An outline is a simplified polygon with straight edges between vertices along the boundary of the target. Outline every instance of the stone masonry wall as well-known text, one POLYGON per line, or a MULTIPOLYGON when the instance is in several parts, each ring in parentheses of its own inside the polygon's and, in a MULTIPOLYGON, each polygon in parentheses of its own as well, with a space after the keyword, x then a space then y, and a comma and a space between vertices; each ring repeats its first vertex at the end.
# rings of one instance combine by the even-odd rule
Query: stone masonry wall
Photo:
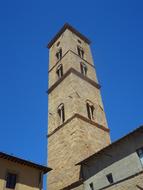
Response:
POLYGON ((95 72, 94 65, 90 49, 89 44, 86 43, 72 32, 68 30, 66 30, 53 45, 50 49, 49 66, 49 88, 53 85, 59 80, 56 74, 56 69, 58 65, 62 63, 63 67, 63 73, 65 74, 70 68, 74 68, 78 74, 73 72, 68 75, 49 93, 48 120, 48 135, 50 135, 48 139, 48 163, 53 170, 49 173, 48 178, 48 190, 59 190, 79 180, 81 176, 80 171, 80 166, 75 166, 75 164, 92 154, 106 146, 110 143, 110 138, 107 124, 101 97, 100 93, 100 89, 97 88, 94 82, 98 83, 97 77, 95 72), (87 113, 86 102, 87 100, 91 101, 95 108, 94 113, 94 121, 90 122, 88 118, 87 113), (64 124, 61 125, 59 116, 57 112, 57 108, 62 102, 64 105, 65 115, 65 119, 64 124), (81 61, 85 63, 88 67, 87 76, 82 76, 80 69, 80 63, 81 61), (61 46, 63 55, 68 52, 58 63, 55 55, 57 51, 61 46), (84 59, 81 59, 77 54, 77 46, 83 47, 85 54, 84 59), (98 126, 103 125, 102 129, 98 126), (81 116, 77 118, 77 114, 81 116), (94 81, 92 84, 91 80, 94 81))
POLYGON ((51 136, 49 138, 48 154, 49 158, 49 162, 48 162, 50 166, 54 170, 49 173, 48 178, 49 183, 48 186, 50 190, 58 190, 63 188, 80 179, 80 167, 74 165, 83 159, 91 155, 92 153, 97 151, 103 147, 110 143, 109 134, 103 130, 93 126, 79 119, 76 118, 74 119, 64 126, 51 136), (96 142, 95 144, 95 140, 96 138, 96 142))
POLYGON ((97 77, 95 71, 94 67, 86 62, 87 61, 81 60, 82 59, 78 57, 80 56, 74 54, 73 52, 69 51, 68 51, 66 55, 57 63, 55 67, 52 68, 49 73, 49 87, 51 87, 56 81, 57 83, 58 78, 56 72, 57 67, 61 64, 63 65, 63 73, 66 73, 71 67, 75 69, 79 72, 81 72, 80 65, 80 64, 82 61, 85 65, 86 63, 87 69, 87 77, 98 83, 97 77))
POLYGON ((60 125, 57 111, 57 107, 62 103, 64 103, 65 109, 65 116, 66 120, 71 117, 76 113, 78 113, 82 115, 87 118, 86 102, 87 100, 91 100, 94 105, 95 109, 94 114, 94 121, 106 127, 107 128, 106 116, 105 115, 101 97, 100 94, 100 90, 93 86, 87 82, 84 81, 78 77, 73 74, 70 74, 67 78, 60 83, 49 95, 49 121, 48 132, 50 133, 60 125))
POLYGON ((56 64, 57 60, 55 55, 57 51, 61 46, 63 54, 63 55, 69 50, 71 50, 75 52, 76 54, 77 52, 77 45, 81 46, 84 50, 85 54, 85 56, 84 56, 86 61, 87 61, 93 65, 94 65, 90 49, 89 45, 86 43, 81 39, 80 38, 81 44, 78 43, 79 36, 78 38, 75 34, 68 30, 66 30, 52 46, 50 49, 49 56, 49 69, 50 69, 56 64), (60 42, 59 46, 57 46, 57 43, 60 42))

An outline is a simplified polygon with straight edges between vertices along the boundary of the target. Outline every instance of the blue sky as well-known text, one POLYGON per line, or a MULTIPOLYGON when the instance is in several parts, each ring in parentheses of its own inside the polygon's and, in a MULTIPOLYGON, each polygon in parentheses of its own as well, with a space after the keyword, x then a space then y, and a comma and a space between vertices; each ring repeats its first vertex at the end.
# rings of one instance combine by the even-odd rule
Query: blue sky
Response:
POLYGON ((36 0, 12 1, 1 1, 0 6, 0 104, 0 127, 1 131, 0 142, 0 150, 30 160, 46 165, 46 144, 47 122, 47 96, 46 92, 48 83, 47 79, 48 61, 48 51, 45 46, 61 27, 66 22, 70 23, 89 38, 92 42, 91 47, 99 80, 102 87, 102 95, 112 140, 116 140, 137 127, 143 124, 143 100, 142 102, 143 93, 143 13, 142 9, 143 5, 143 0, 93 0, 87 1, 79 0, 65 1, 67 0, 56 1, 44 0, 40 1, 36 0))

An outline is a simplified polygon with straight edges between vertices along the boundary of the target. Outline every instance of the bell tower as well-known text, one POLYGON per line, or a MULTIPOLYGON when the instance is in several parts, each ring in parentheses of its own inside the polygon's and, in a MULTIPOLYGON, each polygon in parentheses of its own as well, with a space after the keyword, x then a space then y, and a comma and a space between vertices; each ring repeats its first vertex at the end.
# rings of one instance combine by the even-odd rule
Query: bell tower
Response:
POLYGON ((62 28, 50 42, 48 45, 49 51, 49 71, 48 106, 48 163, 53 169, 48 176, 48 189, 52 190, 71 189, 81 182, 82 178, 82 174, 80 172, 80 167, 75 164, 91 155, 97 151, 110 144, 110 137, 103 105, 100 93, 100 86, 98 82, 92 57, 90 47, 90 41, 83 35, 71 26, 69 24, 65 24, 62 28))

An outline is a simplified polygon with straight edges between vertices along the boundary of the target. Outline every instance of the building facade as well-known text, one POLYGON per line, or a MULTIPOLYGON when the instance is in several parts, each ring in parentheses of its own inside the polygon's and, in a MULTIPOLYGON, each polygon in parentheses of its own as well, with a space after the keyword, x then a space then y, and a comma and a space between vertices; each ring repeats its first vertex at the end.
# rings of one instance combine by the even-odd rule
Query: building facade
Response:
POLYGON ((138 190, 142 190, 143 188, 143 126, 139 127, 139 128, 120 139, 106 147, 84 160, 80 162, 82 172, 83 176, 83 183, 82 188, 85 190, 138 190))
POLYGON ((33 163, 7 154, 0 152, 0 190, 42 190, 43 188, 43 175, 50 171, 51 169, 47 167, 33 163))
POLYGON ((71 189, 76 188, 77 185, 82 184, 82 176, 80 166, 75 164, 99 150, 110 144, 110 137, 103 105, 100 93, 100 87, 97 78, 90 48, 90 40, 66 23, 63 27, 51 41, 48 45, 49 51, 49 71, 48 106, 48 163, 53 170, 48 174, 48 189, 52 190, 71 189))

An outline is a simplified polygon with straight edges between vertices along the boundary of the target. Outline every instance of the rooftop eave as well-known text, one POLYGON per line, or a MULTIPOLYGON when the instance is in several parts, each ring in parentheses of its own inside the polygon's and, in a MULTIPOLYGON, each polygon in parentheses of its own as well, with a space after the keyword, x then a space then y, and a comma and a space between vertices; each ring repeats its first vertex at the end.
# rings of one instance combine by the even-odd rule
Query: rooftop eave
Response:
POLYGON ((53 169, 50 168, 42 165, 41 165, 34 163, 30 161, 19 158, 2 152, 0 152, 0 158, 8 160, 19 164, 28 166, 34 168, 35 168, 41 171, 45 174, 53 169))
POLYGON ((60 30, 50 42, 48 43, 47 48, 51 48, 51 47, 61 35, 66 29, 68 29, 74 33, 84 41, 89 44, 92 42, 85 36, 78 31, 70 25, 67 23, 65 24, 64 25, 60 30))

